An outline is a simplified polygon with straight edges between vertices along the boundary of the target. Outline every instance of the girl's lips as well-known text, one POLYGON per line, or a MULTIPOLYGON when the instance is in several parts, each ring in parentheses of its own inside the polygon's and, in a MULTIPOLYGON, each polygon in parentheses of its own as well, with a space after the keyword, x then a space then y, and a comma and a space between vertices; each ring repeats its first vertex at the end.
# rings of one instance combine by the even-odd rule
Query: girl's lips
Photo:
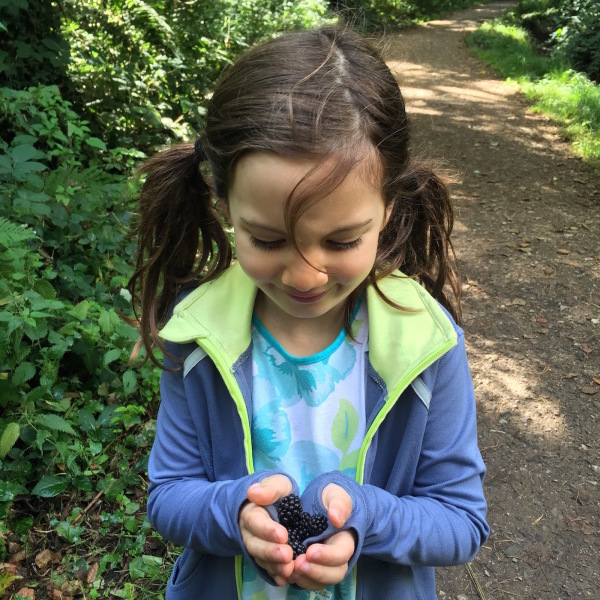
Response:
POLYGON ((327 291, 321 293, 313 295, 297 295, 292 293, 288 293, 288 295, 293 301, 301 303, 311 303, 316 302, 326 295, 327 291))

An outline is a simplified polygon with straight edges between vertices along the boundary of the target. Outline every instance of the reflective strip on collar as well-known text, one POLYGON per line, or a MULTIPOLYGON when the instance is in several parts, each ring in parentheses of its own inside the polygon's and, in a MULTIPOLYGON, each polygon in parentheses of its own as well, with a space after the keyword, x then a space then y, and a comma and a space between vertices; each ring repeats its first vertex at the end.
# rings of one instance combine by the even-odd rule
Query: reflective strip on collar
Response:
POLYGON ((207 356, 207 354, 201 347, 197 347, 193 352, 188 355, 184 362, 184 368, 183 373, 184 379, 193 368, 207 356))
POLYGON ((413 389, 425 406, 427 410, 429 410, 431 398, 432 394, 419 376, 412 381, 411 385, 413 389))

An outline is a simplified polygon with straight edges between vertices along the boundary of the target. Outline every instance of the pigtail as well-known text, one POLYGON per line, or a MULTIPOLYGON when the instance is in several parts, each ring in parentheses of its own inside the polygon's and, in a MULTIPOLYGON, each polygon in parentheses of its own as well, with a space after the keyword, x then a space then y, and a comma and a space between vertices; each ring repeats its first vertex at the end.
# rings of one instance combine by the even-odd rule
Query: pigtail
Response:
POLYGON ((203 158, 200 144, 180 144, 150 158, 139 168, 139 175, 146 175, 139 197, 139 217, 135 233, 138 237, 136 267, 127 287, 131 294, 135 318, 133 322, 140 328, 140 339, 132 354, 133 359, 143 345, 148 356, 155 364, 159 364, 153 352, 155 346, 165 353, 165 349, 158 336, 158 331, 166 321, 179 292, 214 278, 230 265, 232 256, 231 244, 212 199, 211 189, 200 172, 200 165, 203 158))
MULTIPOLYGON (((416 278, 452 315, 459 322, 461 317, 460 288, 454 251, 450 236, 453 228, 453 209, 447 184, 451 180, 435 172, 424 162, 412 161, 399 179, 392 183, 393 187, 402 191, 394 199, 392 212, 388 222, 380 237, 377 261, 376 281, 398 269, 408 276, 416 278)), ((374 281, 377 291, 384 298, 374 281)))

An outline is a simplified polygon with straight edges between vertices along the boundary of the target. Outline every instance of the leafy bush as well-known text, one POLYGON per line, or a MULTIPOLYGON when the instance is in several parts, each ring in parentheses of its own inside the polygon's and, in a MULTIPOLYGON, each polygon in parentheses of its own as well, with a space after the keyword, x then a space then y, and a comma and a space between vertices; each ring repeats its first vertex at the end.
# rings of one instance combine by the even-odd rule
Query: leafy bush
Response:
POLYGON ((165 2, 134 0, 123 2, 99 2, 92 0, 65 0, 63 5, 67 16, 64 25, 64 34, 71 46, 70 77, 89 112, 88 116, 105 134, 107 145, 133 146, 146 150, 174 139, 190 138, 201 125, 205 101, 219 73, 244 49, 258 40, 282 30, 304 28, 323 22, 326 6, 325 0, 286 0, 278 2, 249 0, 199 0, 192 2, 165 2))
POLYGON ((0 86, 6 86, 16 89, 23 89, 35 82, 39 84, 59 84, 63 86, 67 84, 66 67, 69 57, 69 46, 62 36, 60 14, 53 3, 36 0, 0 0, 0 29, 2 37, 2 46, 0 50, 0 86))
POLYGON ((588 74, 593 81, 600 82, 600 3, 596 0, 521 0, 509 18, 513 24, 521 26, 531 33, 541 47, 563 56, 574 69, 588 74))
POLYGON ((574 0, 573 2, 563 3, 561 12, 564 23, 554 34, 556 41, 557 48, 562 51, 575 69, 586 73, 595 81, 600 83, 600 3, 596 0, 574 0))
MULTIPOLYGON (((50 598, 57 589, 67 594, 73 581, 82 589, 80 573, 89 567, 89 557, 99 556, 97 575, 114 570, 128 573, 129 581, 116 577, 99 578, 86 588, 86 597, 136 598, 138 586, 144 585, 143 597, 149 598, 149 585, 163 590, 170 560, 166 546, 152 533, 144 511, 145 485, 143 477, 154 432, 159 374, 150 363, 130 365, 127 361, 138 332, 118 315, 130 311, 129 297, 123 287, 131 274, 135 245, 128 232, 134 218, 136 185, 130 179, 136 165, 145 154, 174 139, 190 138, 201 124, 204 103, 218 73, 245 47, 282 29, 312 26, 324 19, 325 0, 279 1, 268 0, 175 2, 171 0, 0 0, 0 131, 0 484, 0 562, 8 560, 9 543, 28 545, 28 557, 44 546, 74 548, 44 581, 50 598), (100 494, 108 504, 86 513, 100 494)), ((0 595, 14 591, 14 576, 0 578, 0 595)))

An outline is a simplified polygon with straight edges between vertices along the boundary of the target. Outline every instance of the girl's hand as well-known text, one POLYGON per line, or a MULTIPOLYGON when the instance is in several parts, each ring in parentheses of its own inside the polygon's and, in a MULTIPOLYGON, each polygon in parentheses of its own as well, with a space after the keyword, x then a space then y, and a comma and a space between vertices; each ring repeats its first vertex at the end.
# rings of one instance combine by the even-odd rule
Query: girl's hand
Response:
POLYGON ((286 544, 288 536, 286 528, 272 520, 264 507, 291 493, 292 489, 292 484, 288 478, 283 475, 275 475, 266 478, 259 483, 252 485, 247 492, 248 501, 241 508, 238 519, 242 537, 246 549, 260 567, 264 569, 275 581, 280 586, 287 584, 294 567, 293 558, 293 552, 290 546, 286 544))
MULTIPOLYGON (((322 542, 310 545, 305 554, 298 556, 294 563, 294 571, 288 581, 306 589, 319 590, 331 584, 339 583, 345 576, 348 570, 348 563, 355 551, 356 545, 355 533, 350 530, 335 533, 322 542)), ((328 513, 329 520, 335 527, 343 527, 352 512, 352 501, 348 493, 338 485, 330 484, 324 488, 322 495, 322 502, 328 513)))

